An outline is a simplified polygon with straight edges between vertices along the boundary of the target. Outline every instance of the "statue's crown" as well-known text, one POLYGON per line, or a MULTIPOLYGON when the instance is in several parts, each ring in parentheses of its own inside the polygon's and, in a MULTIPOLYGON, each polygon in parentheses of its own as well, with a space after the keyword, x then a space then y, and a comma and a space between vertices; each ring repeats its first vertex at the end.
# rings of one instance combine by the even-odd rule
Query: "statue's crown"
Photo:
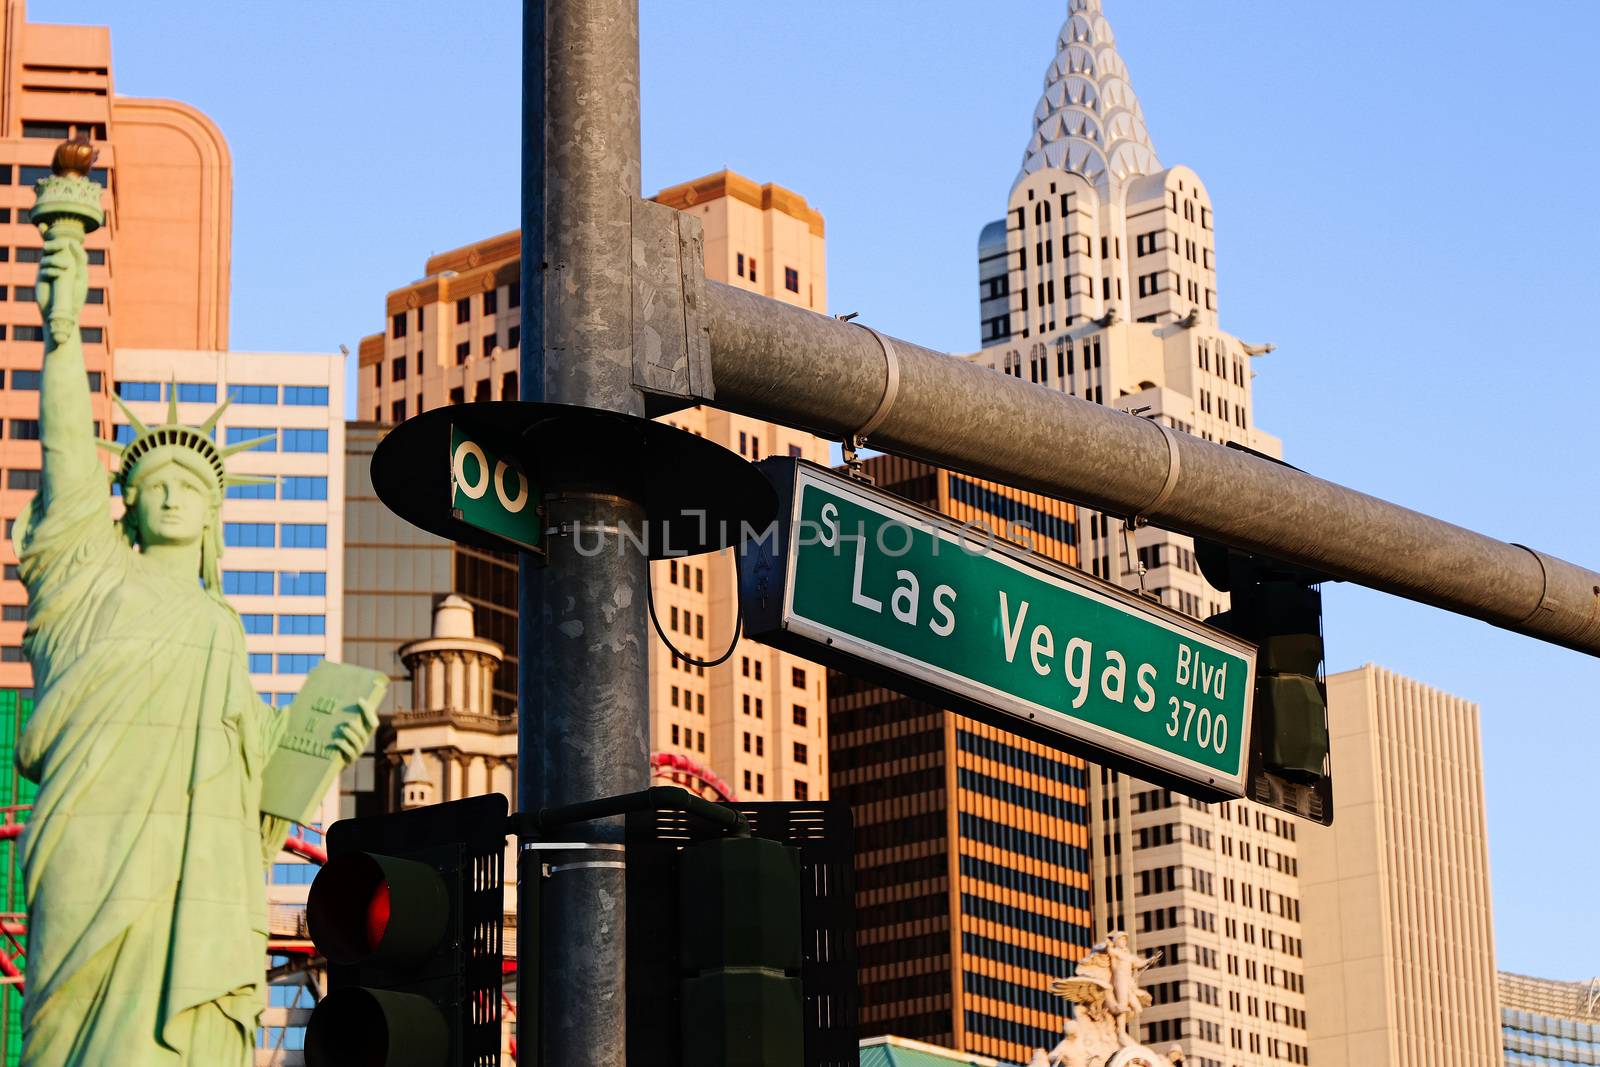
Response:
POLYGON ((113 479, 126 488, 139 461, 157 449, 168 446, 182 447, 193 451, 213 473, 219 490, 235 485, 258 484, 273 479, 231 474, 226 470, 226 459, 233 454, 248 450, 272 438, 270 434, 220 446, 212 439, 218 422, 232 401, 226 398, 200 426, 192 427, 179 423, 176 384, 171 382, 168 386, 168 405, 166 421, 154 426, 146 425, 118 395, 113 397, 134 431, 134 438, 126 443, 101 440, 101 446, 119 455, 119 464, 113 479))

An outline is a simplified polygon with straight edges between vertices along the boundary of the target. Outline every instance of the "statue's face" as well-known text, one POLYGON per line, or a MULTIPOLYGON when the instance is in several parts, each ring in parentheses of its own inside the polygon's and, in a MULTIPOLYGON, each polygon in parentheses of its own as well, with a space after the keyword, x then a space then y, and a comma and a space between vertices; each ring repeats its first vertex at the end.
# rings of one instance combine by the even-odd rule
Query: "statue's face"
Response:
POLYGON ((198 476, 174 460, 140 473, 132 488, 130 505, 134 512, 141 545, 190 544, 199 540, 207 524, 213 506, 210 489, 198 476))

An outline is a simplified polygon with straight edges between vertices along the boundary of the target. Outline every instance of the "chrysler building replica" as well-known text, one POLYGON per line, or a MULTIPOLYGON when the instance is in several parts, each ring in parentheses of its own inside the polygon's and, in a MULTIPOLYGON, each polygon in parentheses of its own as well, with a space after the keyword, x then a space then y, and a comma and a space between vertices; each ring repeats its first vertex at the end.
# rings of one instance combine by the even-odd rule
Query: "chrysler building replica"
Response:
MULTIPOLYGON (((1194 170, 1161 164, 1100 0, 1071 0, 1004 217, 983 228, 978 244, 982 350, 969 358, 992 369, 1160 422, 1170 429, 1279 456, 1281 443, 1254 424, 1251 361, 1271 347, 1250 345, 1220 327, 1213 204, 1194 170)), ((1209 806, 1103 768, 1090 768, 1093 915, 1097 937, 1127 929, 1139 954, 1158 957, 1142 979, 1154 1002, 1139 1015, 1137 1040, 1160 1047, 1179 1043, 1189 1067, 1249 1067, 1308 1062, 1295 825, 1277 812, 1243 800, 1209 806)), ((1162 603, 1202 619, 1227 605, 1199 574, 1190 539, 1154 528, 1125 529, 1123 518, 1078 509, 1080 564, 1092 574, 1159 598, 1162 603)))

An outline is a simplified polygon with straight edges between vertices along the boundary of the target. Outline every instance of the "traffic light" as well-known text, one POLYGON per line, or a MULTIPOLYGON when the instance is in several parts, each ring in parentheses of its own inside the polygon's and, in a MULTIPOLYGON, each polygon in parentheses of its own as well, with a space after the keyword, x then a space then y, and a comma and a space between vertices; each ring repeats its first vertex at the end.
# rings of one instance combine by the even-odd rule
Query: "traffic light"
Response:
POLYGON ((805 1058, 805 1037, 802 1017, 800 864, 798 851, 775 840, 748 836, 713 839, 684 848, 679 861, 680 953, 684 1063, 737 1067, 801 1067, 805 1058))
POLYGON ((844 1067, 858 1060, 854 861, 850 808, 839 802, 766 802, 727 804, 741 816, 739 828, 715 828, 685 812, 662 808, 630 812, 627 819, 627 983, 628 1067, 844 1067))
POLYGON ((1321 679, 1323 655, 1320 583, 1327 579, 1316 572, 1196 539, 1195 556, 1202 573, 1213 586, 1230 594, 1231 608, 1206 620, 1208 624, 1257 644, 1258 658, 1247 797, 1326 824, 1332 819, 1328 716, 1325 686, 1321 679))
POLYGON ((499 1063, 503 871, 507 810, 505 797, 494 794, 408 811, 335 823, 326 834, 329 858, 308 891, 307 922, 311 939, 328 962, 328 992, 314 1010, 306 1032, 305 1057, 310 1067, 489 1067, 499 1063))

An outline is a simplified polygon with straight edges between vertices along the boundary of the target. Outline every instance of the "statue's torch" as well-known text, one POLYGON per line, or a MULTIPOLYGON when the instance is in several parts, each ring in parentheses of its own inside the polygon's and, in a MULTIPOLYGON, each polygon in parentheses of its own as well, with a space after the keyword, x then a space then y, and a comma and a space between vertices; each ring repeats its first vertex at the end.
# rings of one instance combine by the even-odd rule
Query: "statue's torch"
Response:
MULTIPOLYGON (((89 178, 90 170, 98 154, 84 134, 58 146, 52 162, 52 175, 35 183, 36 201, 31 216, 47 241, 63 240, 75 247, 74 257, 81 257, 84 237, 105 223, 102 202, 103 187, 89 178)), ((54 343, 61 344, 69 338, 76 327, 86 292, 64 293, 55 289, 44 301, 46 323, 54 343)), ((80 285, 86 286, 86 276, 79 271, 80 285)))

